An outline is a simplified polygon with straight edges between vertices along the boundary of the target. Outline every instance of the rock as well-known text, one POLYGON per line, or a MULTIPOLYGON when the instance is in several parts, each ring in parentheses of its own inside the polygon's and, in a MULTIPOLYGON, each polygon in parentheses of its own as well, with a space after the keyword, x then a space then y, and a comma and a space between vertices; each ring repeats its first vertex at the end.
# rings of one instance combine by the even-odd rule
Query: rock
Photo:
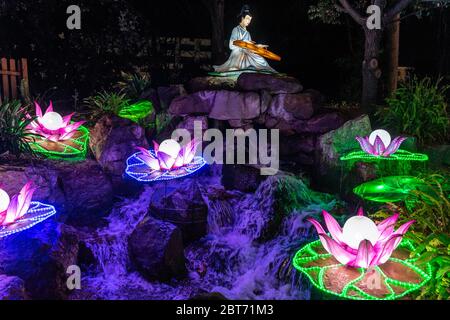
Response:
POLYGON ((259 168, 255 166, 247 165, 223 165, 222 185, 228 190, 238 190, 244 192, 254 192, 259 186, 262 181, 264 181, 267 176, 262 176, 259 168))
POLYGON ((274 100, 279 104, 296 119, 306 120, 311 118, 319 107, 312 98, 310 94, 305 94, 280 94, 275 96, 274 100))
POLYGON ((141 147, 148 148, 149 146, 145 136, 145 130, 137 124, 129 120, 107 115, 101 118, 97 123, 93 129, 91 129, 89 145, 96 159, 103 169, 111 178, 115 189, 119 190, 123 182, 122 178, 126 167, 126 161, 129 156, 136 152, 136 147, 141 147))
POLYGON ((170 223, 157 220, 148 215, 136 228, 131 235, 128 242, 130 255, 131 259, 139 271, 149 280, 167 281, 174 277, 179 278, 186 274, 184 250, 181 231, 177 227, 170 223))
POLYGON ((171 104, 174 99, 187 94, 185 89, 183 85, 172 85, 168 87, 159 87, 157 88, 157 92, 159 99, 159 104, 162 110, 167 110, 171 104))
POLYGON ((216 93, 215 91, 201 91, 186 96, 182 96, 175 99, 171 103, 169 108, 169 112, 173 115, 179 116, 196 115, 205 115, 209 114, 212 108, 214 101, 216 93))
POLYGON ((157 111, 158 112, 162 110, 161 104, 159 98, 157 90, 150 88, 145 91, 140 95, 139 100, 147 100, 151 102, 156 112, 157 111))
POLYGON ((0 272, 9 276, 15 276, 20 278, 24 281, 26 289, 32 299, 62 299, 66 298, 69 291, 66 284, 68 276, 66 272, 68 267, 77 264, 78 244, 78 239, 76 231, 72 228, 64 225, 56 223, 53 217, 29 229, 0 240, 0 272))
POLYGON ((203 137, 204 130, 205 132, 208 128, 208 118, 205 116, 187 116, 177 125, 177 129, 184 129, 188 130, 191 134, 191 139, 195 138, 194 137, 194 133, 195 125, 197 122, 197 126, 201 129, 200 133, 201 133, 203 137))
POLYGON ((297 93, 302 92, 303 88, 299 81, 295 78, 286 76, 278 75, 273 75, 257 73, 244 73, 239 76, 237 83, 238 88, 245 91, 255 91, 266 90, 273 94, 288 93, 297 93))
MULTIPOLYGON (((333 131, 327 133, 319 137, 317 141, 316 158, 317 167, 314 181, 321 181, 316 185, 324 191, 333 192, 339 192, 341 179, 341 164, 340 157, 347 153, 360 148, 359 144, 355 139, 356 136, 368 136, 372 131, 369 117, 366 115, 347 122, 341 127, 333 131)), ((348 188, 352 188, 356 186, 348 186, 348 188)))
POLYGON ((250 120, 229 120, 228 122, 231 128, 236 129, 242 129, 245 131, 249 130, 249 129, 253 128, 252 121, 250 120))
POLYGON ((4 189, 10 194, 17 194, 30 179, 37 188, 33 196, 33 201, 39 201, 57 206, 58 210, 57 219, 71 225, 83 226, 88 225, 93 225, 101 221, 104 216, 109 213, 113 200, 113 193, 111 181, 103 172, 100 166, 93 160, 89 159, 81 162, 69 162, 42 160, 20 161, 13 164, 5 164, 0 166, 0 180, 4 189))
POLYGON ((189 93, 193 93, 201 91, 218 90, 228 90, 232 91, 236 89, 236 79, 229 77, 216 77, 212 76, 210 77, 197 77, 192 79, 187 83, 186 88, 189 93))
POLYGON ((300 152, 307 153, 312 153, 315 149, 315 137, 311 135, 306 135, 302 136, 296 135, 295 136, 285 137, 280 141, 280 156, 289 156, 294 155, 300 152))
POLYGON ((222 301, 229 300, 221 293, 217 292, 213 292, 209 293, 210 292, 206 292, 204 293, 200 293, 190 298, 189 300, 193 300, 210 301, 222 301))
POLYGON ((158 219, 172 223, 180 229, 183 238, 183 242, 186 244, 199 239, 206 235, 207 229, 207 220, 208 208, 202 196, 197 180, 194 178, 187 178, 180 180, 170 181, 156 187, 151 200, 149 209, 152 216, 158 219))
POLYGON ((336 112, 332 112, 334 113, 329 113, 318 115, 307 121, 297 121, 295 124, 295 131, 298 133, 303 133, 322 134, 336 129, 340 127, 344 124, 344 118, 336 112))
POLYGON ((263 112, 264 107, 261 106, 260 94, 253 92, 249 92, 245 93, 233 91, 216 91, 211 111, 209 115, 210 118, 218 120, 246 120, 258 118, 263 112))
POLYGON ((275 118, 286 121, 287 122, 294 122, 296 119, 292 113, 288 112, 285 108, 286 98, 289 95, 282 94, 284 95, 276 95, 272 100, 269 108, 267 112, 268 115, 274 118, 275 118))
POLYGON ((13 276, 0 275, 0 300, 27 300, 28 296, 25 290, 25 286, 23 280, 17 277, 13 276))
POLYGON ((33 195, 33 200, 62 206, 62 209, 66 209, 64 205, 65 203, 65 196, 60 186, 61 178, 57 169, 53 166, 51 166, 52 161, 28 160, 29 159, 6 163, 0 166, 0 180, 1 186, 8 194, 17 194, 28 181, 32 181, 37 189, 33 195))
POLYGON ((105 216, 109 213, 113 203, 113 187, 110 179, 102 170, 99 164, 95 161, 90 159, 85 161, 77 163, 70 163, 62 162, 57 164, 58 173, 60 178, 60 186, 65 197, 64 203, 66 208, 67 213, 62 221, 68 224, 77 226, 92 225, 96 225, 105 216))

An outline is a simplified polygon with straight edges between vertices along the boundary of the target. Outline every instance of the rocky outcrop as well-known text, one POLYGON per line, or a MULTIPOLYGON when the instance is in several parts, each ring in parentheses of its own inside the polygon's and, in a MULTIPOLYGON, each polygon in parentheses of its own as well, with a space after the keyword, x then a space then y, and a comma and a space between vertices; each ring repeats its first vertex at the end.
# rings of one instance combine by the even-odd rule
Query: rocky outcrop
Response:
POLYGON ((181 231, 174 225, 168 222, 164 222, 147 216, 136 228, 129 238, 129 250, 131 259, 136 267, 142 274, 145 277, 151 281, 155 280, 166 281, 174 277, 178 278, 184 276, 186 273, 184 250, 181 231))
POLYGON ((108 115, 101 118, 91 130, 90 137, 90 147, 96 159, 106 173, 110 176, 115 188, 119 190, 122 183, 122 179, 126 166, 126 159, 133 154, 138 146, 145 148, 149 146, 145 135, 145 130, 137 124, 129 120, 113 116, 108 115))
POLYGON ((68 276, 66 272, 68 267, 77 264, 78 244, 78 239, 76 231, 72 228, 65 225, 56 223, 54 217, 44 222, 18 234, 12 235, 0 241, 0 273, 10 276, 15 276, 21 278, 25 285, 26 290, 32 299, 62 299, 66 297, 69 292, 66 283, 68 276))
POLYGON ((302 91, 303 87, 298 80, 292 77, 285 76, 281 75, 273 75, 257 73, 243 73, 238 79, 237 84, 239 89, 246 91, 255 91, 266 90, 273 94, 286 93, 298 93, 302 91))
POLYGON ((238 190, 244 192, 254 192, 258 188, 260 184, 267 177, 261 175, 260 168, 255 166, 245 165, 223 165, 222 185, 228 190, 238 190))

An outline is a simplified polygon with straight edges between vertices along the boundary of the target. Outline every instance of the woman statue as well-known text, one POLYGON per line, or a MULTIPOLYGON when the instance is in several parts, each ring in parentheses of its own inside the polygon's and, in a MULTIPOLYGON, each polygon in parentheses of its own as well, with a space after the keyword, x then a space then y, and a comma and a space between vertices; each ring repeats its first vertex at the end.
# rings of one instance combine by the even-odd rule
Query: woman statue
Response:
MULTIPOLYGON (((278 72, 271 68, 265 59, 259 55, 246 49, 235 46, 233 42, 237 40, 240 40, 256 44, 252 41, 250 33, 246 30, 252 20, 252 15, 250 11, 250 7, 248 5, 244 5, 238 17, 240 20, 240 24, 233 29, 229 44, 229 46, 232 52, 227 62, 219 66, 214 66, 215 72, 221 72, 234 71, 247 69, 252 69, 258 71, 266 71, 276 73, 278 72)), ((260 47, 268 47, 264 45, 257 45, 260 47)))

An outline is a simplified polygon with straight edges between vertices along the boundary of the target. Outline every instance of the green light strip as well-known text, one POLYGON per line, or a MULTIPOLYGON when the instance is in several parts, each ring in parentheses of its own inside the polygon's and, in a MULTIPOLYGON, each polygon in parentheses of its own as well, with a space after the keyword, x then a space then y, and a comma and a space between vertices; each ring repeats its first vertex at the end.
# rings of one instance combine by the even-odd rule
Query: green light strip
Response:
POLYGON ((417 161, 421 162, 428 161, 429 157, 426 154, 414 153, 404 150, 399 150, 393 154, 388 157, 380 156, 375 156, 367 153, 361 150, 355 151, 341 157, 340 160, 345 161, 355 160, 364 161, 377 161, 381 160, 392 161, 417 161))
MULTIPOLYGON (((358 268, 360 276, 350 281, 343 288, 341 293, 332 291, 325 286, 324 281, 324 277, 328 269, 338 267, 344 265, 338 264, 334 264, 326 266, 318 266, 306 267, 309 263, 323 259, 331 258, 332 254, 319 254, 313 249, 322 247, 321 241, 315 241, 308 244, 297 252, 293 260, 294 267, 307 277, 314 287, 321 291, 334 296, 345 299, 360 300, 394 300, 402 298, 424 286, 431 278, 432 272, 431 264, 427 264, 425 271, 413 264, 419 258, 418 256, 404 260, 391 257, 390 261, 399 263, 415 272, 423 280, 419 283, 412 283, 404 282, 390 278, 385 274, 379 266, 374 268, 383 278, 383 282, 390 293, 383 298, 375 296, 364 291, 356 285, 365 277, 367 270, 363 268, 358 268), (392 286, 404 288, 404 292, 396 294, 392 286), (348 295, 349 291, 354 291, 361 296, 348 295), (313 276, 315 272, 318 276, 313 276)), ((404 239, 399 247, 412 251, 416 250, 414 245, 410 240, 404 239)))
POLYGON ((80 136, 74 139, 68 139, 75 147, 67 144, 63 141, 55 142, 56 143, 63 148, 63 151, 48 150, 41 145, 49 141, 43 137, 35 135, 33 137, 34 141, 30 141, 29 144, 34 151, 45 156, 50 159, 61 160, 75 161, 84 160, 86 157, 88 141, 89 141, 89 130, 83 126, 78 127, 78 131, 82 133, 80 136))

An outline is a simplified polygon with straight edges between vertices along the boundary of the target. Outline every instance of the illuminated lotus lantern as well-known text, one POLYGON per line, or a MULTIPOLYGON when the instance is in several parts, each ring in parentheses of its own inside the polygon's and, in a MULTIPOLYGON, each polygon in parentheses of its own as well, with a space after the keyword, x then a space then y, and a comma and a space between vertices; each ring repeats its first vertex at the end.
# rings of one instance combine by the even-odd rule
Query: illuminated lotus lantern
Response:
POLYGON ((34 151, 45 155, 51 158, 84 158, 86 152, 89 136, 89 132, 83 125, 85 121, 76 122, 72 122, 73 113, 63 117, 58 113, 53 110, 52 101, 44 113, 38 103, 35 101, 36 115, 37 119, 31 123, 27 128, 34 136, 30 144, 34 151))
POLYGON ((428 156, 423 154, 415 153, 400 149, 402 143, 408 138, 403 136, 399 136, 393 139, 389 133, 385 130, 380 129, 372 132, 369 136, 365 137, 356 136, 356 139, 359 143, 361 150, 352 152, 340 158, 344 161, 353 160, 392 160, 415 161, 428 161, 428 156))
POLYGON ((126 173, 131 177, 141 182, 148 182, 170 180, 183 177, 194 173, 203 167, 206 163, 203 158, 195 155, 199 143, 194 140, 192 140, 183 147, 175 140, 166 140, 160 144, 153 142, 154 146, 153 150, 149 150, 139 147, 137 148, 141 151, 128 158, 126 173))
POLYGON ((400 136, 392 140, 390 135, 387 131, 383 130, 377 130, 373 131, 369 137, 355 137, 361 146, 362 150, 369 154, 376 156, 381 156, 388 157, 398 151, 401 145, 407 138, 400 136))
POLYGON ((37 202, 32 202, 33 195, 36 189, 33 187, 32 182, 28 182, 21 190, 19 194, 10 197, 7 192, 0 188, 0 237, 4 237, 27 229, 43 221, 56 213, 55 207, 37 202))
POLYGON ((323 210, 323 216, 327 232, 318 221, 312 218, 308 219, 314 226, 318 233, 320 240, 309 243, 297 252, 293 260, 294 267, 307 277, 315 287, 325 293, 347 299, 370 300, 389 300, 401 298, 418 289, 431 279, 432 270, 428 263, 424 269, 414 265, 419 256, 410 254, 416 250, 413 243, 403 237, 414 221, 407 222, 395 230, 395 226, 400 215, 396 214, 377 224, 363 214, 364 210, 360 209, 357 216, 349 218, 342 228, 336 220, 328 213, 323 210))
POLYGON ((325 231, 317 220, 310 218, 307 220, 312 223, 318 232, 321 242, 326 251, 331 254, 342 264, 352 267, 368 268, 385 263, 401 242, 402 238, 414 221, 410 221, 404 224, 394 231, 395 225, 399 216, 398 214, 391 216, 377 225, 369 218, 363 215, 362 209, 360 209, 358 215, 347 220, 343 228, 341 228, 336 220, 327 212, 323 211, 324 220, 331 237, 325 231))

